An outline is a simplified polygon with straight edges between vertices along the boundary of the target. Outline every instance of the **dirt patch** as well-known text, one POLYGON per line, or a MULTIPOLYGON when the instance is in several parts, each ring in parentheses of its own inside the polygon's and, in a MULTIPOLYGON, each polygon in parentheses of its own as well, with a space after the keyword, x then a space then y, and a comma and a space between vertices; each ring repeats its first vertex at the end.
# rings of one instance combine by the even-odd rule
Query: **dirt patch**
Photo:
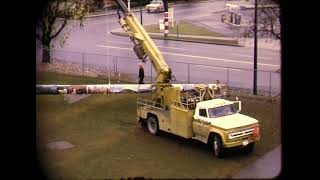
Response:
MULTIPOLYGON (((76 76, 91 77, 108 80, 109 76, 109 71, 105 70, 105 68, 94 65, 86 64, 84 69, 80 64, 65 61, 61 61, 55 60, 54 62, 47 64, 49 63, 39 63, 39 61, 36 65, 37 75, 37 79, 40 78, 42 72, 48 72, 61 74, 68 75, 76 76)), ((130 82, 134 81, 132 77, 136 76, 133 74, 122 73, 113 71, 110 71, 110 76, 111 80, 119 82, 122 81, 126 81, 130 82)))
POLYGON ((51 142, 46 145, 47 148, 52 149, 59 149, 57 150, 69 149, 74 147, 74 145, 66 141, 54 141, 56 142, 51 142))
POLYGON ((65 95, 64 96, 64 100, 71 104, 76 102, 87 97, 91 95, 92 94, 74 94, 76 95, 72 94, 67 94, 65 95))
POLYGON ((48 63, 37 63, 36 67, 37 71, 54 72, 64 74, 75 75, 79 75, 91 77, 96 77, 104 75, 106 76, 108 75, 108 71, 104 70, 103 68, 99 68, 95 66, 91 65, 86 65, 86 67, 84 69, 80 64, 63 61, 55 60, 54 61, 53 63, 46 64, 48 63))

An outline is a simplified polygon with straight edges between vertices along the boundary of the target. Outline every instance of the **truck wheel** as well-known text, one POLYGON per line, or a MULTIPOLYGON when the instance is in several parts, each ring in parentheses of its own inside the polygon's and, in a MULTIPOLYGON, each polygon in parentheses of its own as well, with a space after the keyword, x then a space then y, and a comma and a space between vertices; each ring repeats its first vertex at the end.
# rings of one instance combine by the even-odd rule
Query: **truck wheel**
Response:
POLYGON ((216 135, 213 138, 213 153, 216 157, 221 158, 222 158, 224 154, 223 150, 224 151, 222 144, 222 140, 221 140, 220 136, 216 135))
POLYGON ((254 147, 254 142, 253 142, 249 144, 244 148, 244 150, 245 154, 249 154, 253 151, 254 147))
POLYGON ((149 133, 153 135, 157 135, 159 130, 158 122, 156 118, 153 116, 149 116, 147 120, 147 128, 149 133))

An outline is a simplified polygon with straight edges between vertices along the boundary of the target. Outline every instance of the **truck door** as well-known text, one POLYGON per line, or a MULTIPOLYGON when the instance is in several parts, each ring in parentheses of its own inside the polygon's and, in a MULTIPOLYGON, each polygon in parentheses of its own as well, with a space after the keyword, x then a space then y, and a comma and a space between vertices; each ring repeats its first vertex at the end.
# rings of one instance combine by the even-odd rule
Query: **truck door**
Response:
POLYGON ((194 116, 193 126, 194 132, 195 134, 204 137, 205 139, 208 135, 209 130, 210 126, 210 122, 208 121, 208 117, 206 109, 199 109, 199 115, 195 117, 194 116))

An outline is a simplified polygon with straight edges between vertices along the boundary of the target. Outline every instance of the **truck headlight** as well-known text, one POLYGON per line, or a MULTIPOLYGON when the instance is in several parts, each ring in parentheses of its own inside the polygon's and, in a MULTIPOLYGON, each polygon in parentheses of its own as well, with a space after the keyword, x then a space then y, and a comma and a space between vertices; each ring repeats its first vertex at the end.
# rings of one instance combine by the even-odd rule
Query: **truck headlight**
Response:
POLYGON ((259 126, 257 126, 253 129, 252 136, 254 139, 259 139, 260 137, 260 131, 259 126))

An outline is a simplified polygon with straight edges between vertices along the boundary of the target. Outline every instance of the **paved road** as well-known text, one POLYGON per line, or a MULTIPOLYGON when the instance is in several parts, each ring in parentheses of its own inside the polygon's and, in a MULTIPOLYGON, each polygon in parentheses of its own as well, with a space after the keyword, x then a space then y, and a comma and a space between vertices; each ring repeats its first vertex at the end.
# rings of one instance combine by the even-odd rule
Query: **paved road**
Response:
MULTIPOLYGON (((213 66, 252 69, 253 65, 253 48, 226 46, 207 44, 193 43, 173 41, 154 40, 156 44, 160 49, 169 65, 179 80, 183 81, 198 82, 213 82, 216 78, 234 85, 249 88, 252 86, 252 72, 239 70, 207 67, 208 66, 213 66), (202 64, 200 65, 190 65, 188 69, 188 65, 181 63, 185 63, 202 64), (188 77, 189 70, 190 74, 188 77)), ((132 45, 127 37, 115 36, 109 32, 120 27, 117 21, 117 14, 99 17, 85 19, 85 26, 81 29, 78 25, 74 28, 66 44, 61 49, 58 39, 54 42, 56 50, 81 52, 126 57, 133 57, 131 58, 117 58, 117 64, 118 70, 129 73, 136 73, 138 60, 131 60, 136 57, 132 49, 132 45)), ((176 20, 189 19, 204 24, 203 21, 209 21, 208 17, 213 16, 212 21, 219 21, 215 12, 220 11, 225 9, 225 1, 210 1, 210 2, 181 5, 174 7, 174 16, 176 20)), ((258 60, 258 70, 275 71, 280 68, 280 55, 279 51, 259 49, 258 60)), ((258 74, 258 85, 268 90, 271 83, 273 89, 280 90, 280 75, 272 73, 262 72, 258 74)), ((96 55, 85 55, 85 63, 94 64, 100 66, 107 67, 109 64, 105 57, 96 55)), ((163 13, 151 13, 143 12, 143 24, 153 24, 163 17, 163 13)), ((81 54, 61 52, 57 52, 53 55, 59 58, 72 60, 81 64, 82 58, 81 54)), ((216 29, 223 31, 226 27, 222 26, 216 29)), ((151 74, 150 68, 147 68, 146 75, 151 74)), ((136 16, 140 19, 140 12, 135 12, 136 16)), ((151 65, 146 64, 147 67, 151 67, 151 65)), ((76 21, 72 23, 80 23, 76 21)))
POLYGON ((254 163, 245 168, 238 173, 232 178, 237 179, 271 179, 277 177, 281 172, 281 145, 266 154, 261 158, 254 163))

